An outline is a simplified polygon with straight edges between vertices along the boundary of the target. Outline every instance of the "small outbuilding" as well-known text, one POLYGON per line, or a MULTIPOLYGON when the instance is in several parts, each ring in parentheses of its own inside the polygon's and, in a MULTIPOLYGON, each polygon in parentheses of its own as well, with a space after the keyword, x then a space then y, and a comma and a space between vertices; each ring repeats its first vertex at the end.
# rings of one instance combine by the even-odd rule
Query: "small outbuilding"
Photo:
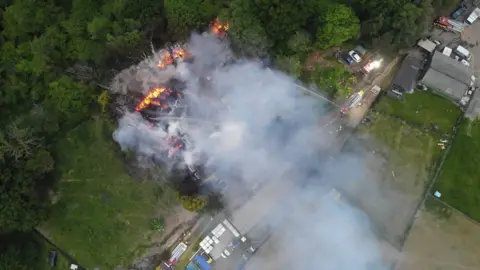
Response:
POLYGON ((432 53, 434 52, 436 47, 437 47, 437 44, 432 41, 428 39, 424 38, 425 39, 420 39, 417 44, 419 47, 430 53, 432 53))

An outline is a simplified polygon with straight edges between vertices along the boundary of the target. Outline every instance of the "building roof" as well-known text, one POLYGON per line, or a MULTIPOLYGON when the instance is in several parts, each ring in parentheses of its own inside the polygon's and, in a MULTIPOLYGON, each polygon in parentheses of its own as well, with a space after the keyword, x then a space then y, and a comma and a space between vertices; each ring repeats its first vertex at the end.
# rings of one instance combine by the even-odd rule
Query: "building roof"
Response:
POLYGON ((465 114, 468 118, 475 119, 480 115, 480 91, 478 88, 473 95, 466 112, 465 114))
POLYGON ((433 88, 439 91, 444 95, 453 100, 458 101, 460 100, 465 92, 468 88, 468 85, 456 80, 449 76, 445 75, 445 74, 431 68, 427 72, 423 78, 422 81, 423 84, 431 88, 433 88))
POLYGON ((422 39, 418 41, 417 45, 422 48, 426 50, 431 53, 434 51, 437 45, 433 42, 428 39, 422 39))
POLYGON ((396 88, 400 87, 404 91, 408 91, 406 92, 412 91, 416 84, 419 75, 421 64, 421 60, 415 57, 408 55, 403 61, 401 66, 394 79, 392 83, 396 88))
POLYGON ((440 52, 436 51, 432 59, 430 67, 455 79, 465 84, 469 85, 472 80, 473 70, 460 62, 443 54, 440 52))
POLYGON ((422 83, 429 87, 434 88, 450 98, 457 101, 461 99, 463 95, 470 85, 472 79, 473 71, 469 68, 456 60, 445 55, 437 51, 433 55, 430 67, 422 79, 422 83))

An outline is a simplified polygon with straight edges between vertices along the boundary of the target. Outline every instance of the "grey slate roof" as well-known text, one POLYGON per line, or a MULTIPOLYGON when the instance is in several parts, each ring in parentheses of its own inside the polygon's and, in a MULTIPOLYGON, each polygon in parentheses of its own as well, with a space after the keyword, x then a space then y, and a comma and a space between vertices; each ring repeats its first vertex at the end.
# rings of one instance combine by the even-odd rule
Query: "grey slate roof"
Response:
POLYGON ((404 91, 408 91, 406 92, 412 91, 416 84, 419 75, 421 64, 421 59, 416 58, 409 55, 403 60, 400 68, 395 77, 392 83, 393 87, 400 87, 404 91))
POLYGON ((441 92, 444 95, 453 100, 458 101, 460 100, 465 92, 468 88, 468 85, 456 80, 450 76, 446 76, 445 74, 431 68, 430 68, 422 79, 422 83, 427 86, 441 92))
POLYGON ((440 52, 436 51, 433 56, 430 67, 422 79, 423 84, 429 87, 434 88, 450 98, 457 101, 460 100, 463 95, 470 85, 471 79, 473 73, 472 69, 464 65, 456 60, 445 55, 440 52))

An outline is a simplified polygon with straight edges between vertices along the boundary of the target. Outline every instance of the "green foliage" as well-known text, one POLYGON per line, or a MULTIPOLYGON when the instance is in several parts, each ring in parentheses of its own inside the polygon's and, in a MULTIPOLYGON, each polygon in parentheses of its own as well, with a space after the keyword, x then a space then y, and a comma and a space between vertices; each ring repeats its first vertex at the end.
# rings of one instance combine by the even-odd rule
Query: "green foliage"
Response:
POLYGON ((402 101, 389 97, 383 97, 378 104, 376 104, 375 109, 385 112, 389 114, 401 117, 407 121, 424 125, 431 128, 435 125, 438 125, 440 131, 446 133, 451 133, 452 129, 458 118, 462 113, 458 107, 450 101, 437 95, 419 90, 412 94, 407 94, 402 101))
POLYGON ((339 45, 346 41, 357 37, 360 31, 359 19, 355 15, 351 8, 341 4, 335 4, 330 6, 329 6, 325 13, 320 16, 321 25, 318 29, 316 34, 318 47, 324 49, 339 45))
POLYGON ((106 107, 108 104, 110 99, 110 95, 109 95, 108 91, 104 90, 97 98, 97 101, 100 106, 103 113, 106 113, 106 107))
POLYGON ((180 202, 185 209, 192 212, 197 212, 201 210, 207 205, 208 199, 207 197, 200 195, 193 195, 189 196, 185 195, 179 197, 180 202))
POLYGON ((37 186, 46 173, 50 172, 53 168, 54 162, 49 152, 45 150, 41 139, 33 134, 30 129, 19 127, 19 123, 13 122, 8 125, 3 132, 0 130, 0 198, 3 203, 0 209, 0 232, 18 230, 27 231, 44 219, 46 203, 41 200, 41 193, 37 190, 37 186))
POLYGON ((56 110, 63 119, 78 119, 86 115, 88 111, 88 106, 92 98, 92 89, 80 82, 75 82, 69 77, 63 76, 49 84, 47 96, 47 101, 50 106, 56 110))
POLYGON ((312 40, 311 36, 308 32, 304 31, 298 31, 290 38, 287 44, 288 48, 294 53, 296 54, 305 56, 307 54, 312 51, 313 47, 312 44, 312 40))
POLYGON ((44 269, 44 265, 40 263, 42 260, 41 256, 43 255, 42 245, 30 234, 14 233, 0 236, 0 270, 21 270, 44 269))
POLYGON ((230 28, 228 33, 235 45, 248 55, 266 55, 272 47, 272 43, 268 38, 265 30, 261 22, 252 12, 253 7, 249 1, 238 0, 234 0, 230 2, 230 7, 228 10, 224 10, 221 17, 224 20, 229 22, 230 28))
POLYGON ((200 27, 205 25, 220 12, 222 2, 218 0, 165 0, 164 3, 165 11, 165 15, 167 19, 169 32, 173 35, 175 39, 179 39, 187 37, 190 33, 192 31, 200 27))
POLYGON ((96 267, 103 269, 112 269, 119 265, 126 265, 131 263, 133 253, 146 237, 145 232, 149 232, 152 218, 158 210, 158 200, 155 194, 156 183, 138 183, 127 174, 124 165, 115 152, 115 145, 111 138, 112 129, 101 120, 93 120, 84 123, 68 133, 66 137, 60 140, 56 145, 57 166, 54 173, 60 178, 55 190, 59 200, 52 207, 49 219, 39 227, 48 235, 54 243, 71 253, 82 265, 89 269, 96 267))
POLYGON ((464 119, 458 128, 458 133, 454 140, 449 153, 445 160, 442 170, 436 182, 432 191, 439 191, 442 195, 441 199, 460 211, 474 219, 480 222, 480 211, 477 204, 480 200, 480 154, 480 120, 473 120, 464 119))
POLYGON ((317 65, 317 67, 309 73, 310 80, 314 82, 320 89, 327 92, 331 97, 338 98, 342 98, 346 97, 354 91, 352 87, 356 81, 356 78, 347 70, 343 66, 337 65, 332 66, 328 67, 317 65))
POLYGON ((276 63, 276 67, 290 75, 294 77, 299 78, 301 74, 302 70, 301 71, 302 67, 300 60, 297 56, 292 56, 288 57, 284 56, 281 56, 276 59, 275 65, 276 63))
POLYGON ((165 229, 165 222, 163 217, 159 217, 152 220, 150 226, 151 226, 151 230, 158 232, 163 232, 165 229))
POLYGON ((425 31, 432 18, 433 10, 430 0, 424 1, 405 0, 393 1, 371 0, 356 0, 354 4, 357 13, 362 21, 361 28, 363 39, 375 47, 385 51, 393 52, 399 49, 410 47, 425 31))

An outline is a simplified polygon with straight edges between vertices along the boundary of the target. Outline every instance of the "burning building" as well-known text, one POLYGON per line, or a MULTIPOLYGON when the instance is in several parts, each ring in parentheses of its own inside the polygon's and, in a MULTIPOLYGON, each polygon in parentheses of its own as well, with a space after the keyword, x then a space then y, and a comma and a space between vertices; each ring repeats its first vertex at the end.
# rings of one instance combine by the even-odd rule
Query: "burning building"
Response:
POLYGON ((210 32, 216 36, 223 39, 224 38, 227 36, 227 32, 229 28, 229 24, 226 22, 224 23, 222 22, 217 18, 211 23, 210 28, 210 32))

